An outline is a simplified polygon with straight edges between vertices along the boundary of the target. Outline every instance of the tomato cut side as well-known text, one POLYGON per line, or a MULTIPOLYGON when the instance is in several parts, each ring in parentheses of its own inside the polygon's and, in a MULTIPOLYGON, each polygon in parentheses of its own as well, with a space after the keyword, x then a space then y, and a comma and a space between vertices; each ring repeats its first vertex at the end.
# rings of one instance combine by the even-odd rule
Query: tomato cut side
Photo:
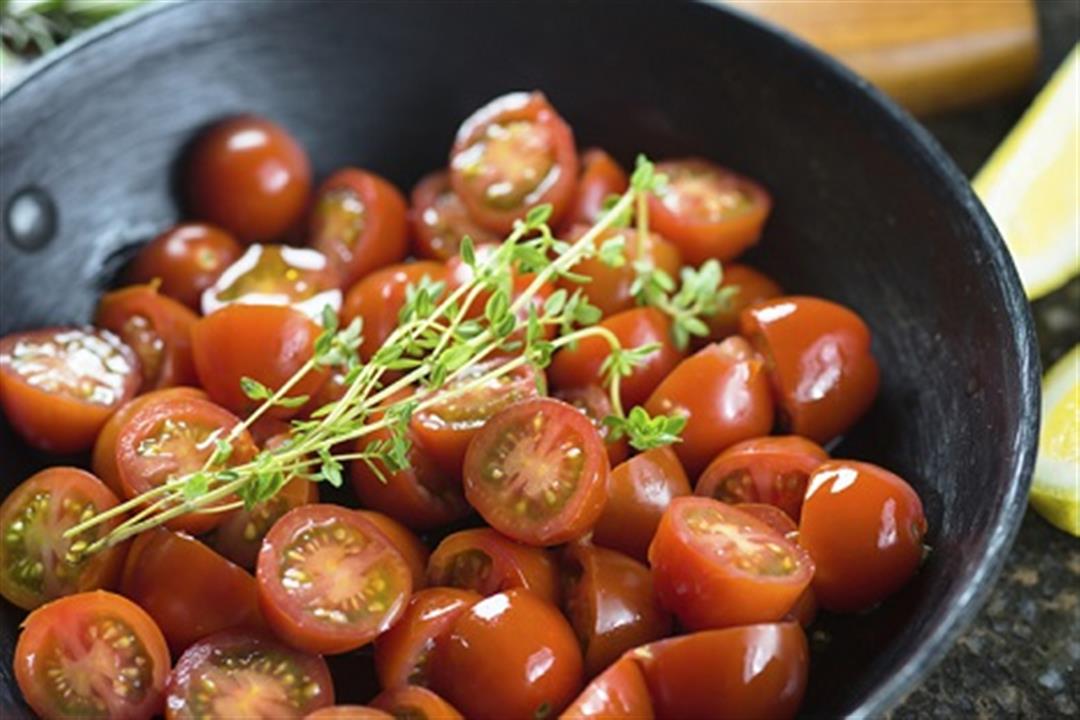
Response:
POLYGON ((429 551, 420 538, 399 522, 381 513, 363 510, 357 510, 361 515, 375 526, 391 543, 394 548, 400 553, 410 570, 413 592, 418 591, 426 586, 426 570, 429 557, 429 551))
POLYGON ((580 388, 563 389, 554 393, 554 397, 573 406, 586 415, 596 428, 604 441, 610 463, 612 467, 624 461, 630 453, 628 439, 624 436, 613 439, 611 429, 604 421, 613 414, 611 399, 607 391, 596 385, 588 385, 580 388))
POLYGON ((558 602, 558 568, 549 551, 517 542, 489 528, 475 528, 452 533, 442 540, 431 555, 427 570, 428 583, 432 585, 444 585, 473 590, 485 596, 517 587, 528 589, 542 599, 554 604, 558 602))
POLYGON ((431 173, 420 180, 412 192, 409 214, 417 256, 445 261, 457 256, 463 237, 469 236, 477 247, 500 242, 502 238, 473 221, 461 200, 452 189, 448 172, 443 170, 431 173))

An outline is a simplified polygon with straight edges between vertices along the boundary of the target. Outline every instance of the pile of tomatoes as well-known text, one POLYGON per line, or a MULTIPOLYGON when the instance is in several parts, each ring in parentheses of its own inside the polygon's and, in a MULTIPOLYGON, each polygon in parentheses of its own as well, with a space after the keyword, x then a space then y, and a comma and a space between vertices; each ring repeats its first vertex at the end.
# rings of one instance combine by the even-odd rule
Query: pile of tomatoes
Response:
MULTIPOLYGON (((570 128, 541 93, 514 93, 492 101, 463 122, 444 169, 421 179, 408 202, 390 182, 367 170, 341 168, 313 192, 306 152, 280 126, 253 116, 226 119, 200 134, 186 159, 185 204, 193 220, 168 230, 141 249, 127 271, 129 285, 103 295, 92 326, 33 330, 0 339, 0 398, 8 424, 29 444, 91 468, 49 467, 13 489, 0 507, 2 596, 30 612, 19 639, 13 669, 27 702, 43 718, 407 717, 412 718, 783 718, 796 714, 807 682, 808 652, 804 630, 818 610, 857 612, 872 608, 904 585, 921 563, 926 524, 919 498, 902 478, 868 463, 830 458, 824 447, 846 432, 870 407, 879 383, 868 328, 854 311, 824 299, 784 295, 776 282, 749 266, 728 263, 759 239, 772 202, 760 185, 703 158, 658 163, 668 182, 648 201, 649 237, 621 227, 630 261, 617 267, 589 258, 574 269, 589 280, 581 286, 625 349, 657 345, 620 385, 623 406, 687 418, 680 442, 636 453, 600 421, 613 410, 601 382, 610 346, 596 337, 559 351, 545 370, 527 366, 417 412, 410 420, 409 468, 398 470, 357 461, 348 468, 357 509, 319 501, 319 486, 299 476, 255 507, 185 514, 93 555, 83 551, 124 519, 118 516, 71 538, 63 532, 100 512, 204 467, 219 439, 258 404, 240 384, 243 377, 277 389, 312 357, 324 306, 363 323, 362 359, 370 359, 394 328, 410 287, 426 279, 453 287, 469 275, 457 253, 463 234, 481 247, 499 241, 531 206, 548 203, 561 237, 578 237, 629 182, 622 168, 601 149, 578 154, 570 128), (680 348, 667 315, 634 299, 635 261, 646 261, 670 274, 712 258, 721 259, 733 302, 708 320, 710 336, 680 348), (334 706, 335 689, 324 656, 371 649, 381 693, 366 706, 334 706)), ((287 440, 291 425, 346 391, 340 373, 311 369, 293 389, 309 401, 278 406, 238 436, 221 468, 243 463, 287 440)), ((469 382, 506 358, 488 359, 452 383, 469 382)), ((363 682, 338 676, 338 692, 363 682)))

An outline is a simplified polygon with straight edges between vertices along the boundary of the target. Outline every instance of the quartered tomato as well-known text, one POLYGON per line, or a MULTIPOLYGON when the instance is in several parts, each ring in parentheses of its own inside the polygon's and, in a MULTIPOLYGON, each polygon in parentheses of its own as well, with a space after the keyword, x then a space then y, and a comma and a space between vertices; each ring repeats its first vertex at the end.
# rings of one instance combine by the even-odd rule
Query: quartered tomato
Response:
POLYGON ((613 439, 611 429, 603 420, 613 414, 611 400, 607 391, 597 385, 589 385, 578 388, 570 388, 557 391, 554 397, 573 406, 586 415, 594 425, 604 441, 610 464, 614 466, 626 460, 630 450, 628 441, 625 436, 613 439))
POLYGON ((336 313, 342 306, 342 293, 338 286, 337 275, 324 254, 312 249, 273 244, 254 244, 247 249, 243 255, 224 270, 213 284, 204 291, 201 297, 201 310, 206 316, 232 304, 289 306, 316 320, 320 318, 324 308, 328 306, 336 313))
POLYGON ((573 630, 556 608, 521 588, 490 596, 473 605, 456 618, 449 633, 438 641, 430 665, 431 688, 471 720, 503 720, 507 718, 535 718, 539 720, 556 716, 582 688, 582 658, 573 630))
POLYGON ((242 250, 234 238, 222 229, 203 223, 182 223, 167 230, 139 250, 128 272, 129 282, 143 284, 157 283, 161 293, 175 299, 195 311, 201 311, 201 293, 213 284, 224 270, 240 257, 242 250))
POLYGON ((755 517, 715 500, 697 497, 674 499, 663 517, 648 552, 657 595, 663 605, 678 617, 683 626, 693 630, 779 620, 790 610, 813 576, 814 564, 804 550, 755 517))
POLYGON ((152 285, 135 285, 105 294, 99 304, 95 320, 97 325, 113 332, 139 356, 142 378, 141 387, 143 391, 179 385, 190 385, 196 382, 191 346, 191 328, 198 319, 196 314, 179 302, 161 294, 152 285))
POLYGON ((655 716, 648 688, 638 663, 629 657, 624 657, 616 662, 590 682, 585 689, 560 716, 560 720, 653 720, 655 716))
POLYGON ((673 447, 689 476, 698 476, 716 455, 737 442, 766 434, 772 429, 774 416, 773 402, 763 361, 744 338, 733 336, 717 344, 710 344, 678 365, 656 388, 645 404, 646 410, 652 415, 684 415, 688 419, 679 441, 673 447))
POLYGON ((872 464, 850 461, 831 461, 819 467, 810 478, 799 527, 799 542, 812 557, 817 568, 813 587, 821 607, 837 612, 856 612, 870 608, 898 590, 916 573, 923 556, 923 539, 927 531, 927 523, 919 497, 909 484, 897 475, 872 464))
POLYGON ((429 174, 422 178, 412 191, 409 215, 416 253, 420 257, 444 261, 458 255, 463 236, 469 236, 477 247, 497 243, 503 238, 471 220, 460 198, 452 190, 448 171, 440 170, 429 174))
POLYGON ((638 646, 667 636, 672 630, 671 616, 657 603, 649 568, 635 560, 615 551, 578 542, 568 545, 562 556, 563 597, 562 606, 582 645, 586 677, 593 677, 613 663, 626 651, 638 646))
POLYGON ((397 718, 407 718, 411 720, 464 720, 463 716, 448 703, 432 691, 422 687, 406 686, 382 691, 372 702, 372 706, 385 710, 397 718))
POLYGON ((656 230, 679 247, 686 262, 696 265, 713 258, 723 261, 731 260, 757 242, 772 205, 771 197, 760 184, 699 157, 661 162, 656 165, 656 172, 665 175, 668 181, 657 193, 648 197, 649 218, 656 230))
POLYGON ((725 264, 723 268, 721 288, 734 288, 733 294, 729 296, 726 306, 716 313, 706 318, 709 329, 709 338, 714 341, 719 341, 738 332, 740 313, 750 305, 782 295, 782 288, 771 278, 749 266, 740 264, 725 264))
POLYGON ((514 220, 523 218, 529 208, 542 204, 551 204, 553 209, 550 222, 556 225, 570 203, 577 180, 578 160, 571 130, 541 92, 515 92, 494 99, 467 118, 458 131, 449 160, 451 185, 475 221, 497 233, 510 233, 514 220))
POLYGON ((114 411, 133 397, 141 381, 139 363, 134 353, 111 332, 92 328, 63 327, 46 329, 10 335, 0 339, 0 404, 13 429, 32 446, 55 453, 73 453, 88 449, 102 426, 114 411))
POLYGON ((790 516, 792 520, 798 522, 809 475, 828 458, 827 452, 814 442, 798 436, 779 436, 750 439, 730 446, 713 460, 699 478, 695 492, 699 495, 715 498, 726 503, 765 503, 778 507, 790 516))
POLYGON ((164 688, 169 670, 169 654, 164 638, 152 619, 138 606, 121 596, 102 591, 94 591, 61 598, 34 610, 23 623, 14 656, 15 677, 24 698, 37 715, 44 720, 78 717, 117 720, 147 720, 161 713, 164 688))
POLYGON ((576 224, 593 225, 602 215, 605 201, 612 194, 623 194, 629 187, 629 178, 622 168, 604 149, 592 148, 585 151, 581 158, 581 170, 575 193, 562 220, 562 227, 569 228, 576 224))
POLYGON ((67 530, 118 503, 117 497, 93 475, 73 467, 51 467, 35 474, 14 488, 0 506, 0 595, 19 607, 28 610, 65 595, 101 588, 111 589, 117 582, 127 547, 117 546, 87 556, 83 549, 112 530, 123 518, 115 518, 71 538, 62 536, 67 530))
POLYGON ((581 536, 593 526, 602 511, 606 497, 606 483, 610 467, 602 439, 590 420, 570 405, 554 399, 539 398, 514 404, 491 418, 470 444, 465 461, 464 487, 467 500, 492 527, 511 538, 533 545, 555 545, 581 536))
POLYGON ((518 543, 489 528, 477 528, 455 532, 442 540, 431 555, 427 571, 429 585, 448 586, 473 590, 485 596, 518 587, 528 589, 543 600, 556 604, 559 599, 558 572, 556 564, 548 550, 518 543))
POLYGON ((257 576, 261 604, 268 623, 277 636, 299 649, 326 654, 342 653, 365 645, 388 628, 401 616, 412 589, 410 569, 388 538, 359 513, 334 505, 313 504, 295 508, 278 521, 264 539, 257 563, 257 576))
POLYGON ((740 320, 740 333, 751 340, 764 358, 779 406, 781 424, 793 433, 824 443, 844 433, 868 410, 876 395, 879 384, 879 366, 870 351, 870 331, 860 317, 848 308, 821 298, 787 296, 759 303, 743 311, 740 320))
POLYGON ((244 718, 252 720, 302 719, 315 710, 332 705, 334 700, 333 682, 326 663, 320 656, 295 650, 261 634, 230 631, 210 636, 191 646, 183 654, 170 674, 166 692, 166 720, 201 720, 205 718, 244 718))
POLYGON ((808 664, 808 649, 805 634, 795 622, 753 625, 701 632, 656 642, 634 651, 629 656, 640 665, 651 695, 656 717, 686 720, 784 720, 795 716, 806 688, 808 664))
POLYGON ((403 260, 408 252, 405 198, 391 183, 372 172, 345 167, 331 175, 319 188, 309 224, 309 244, 327 256, 337 272, 341 287, 347 287, 374 270, 403 260))
POLYGON ((429 557, 429 553, 427 548, 416 535, 403 525, 390 517, 380 513, 366 510, 358 510, 359 514, 373 524, 390 542, 395 549, 399 552, 409 568, 411 575, 413 592, 422 589, 426 584, 426 570, 429 557))
POLYGON ((344 705, 320 709, 306 716, 305 720, 394 720, 394 716, 382 710, 368 706, 344 705))

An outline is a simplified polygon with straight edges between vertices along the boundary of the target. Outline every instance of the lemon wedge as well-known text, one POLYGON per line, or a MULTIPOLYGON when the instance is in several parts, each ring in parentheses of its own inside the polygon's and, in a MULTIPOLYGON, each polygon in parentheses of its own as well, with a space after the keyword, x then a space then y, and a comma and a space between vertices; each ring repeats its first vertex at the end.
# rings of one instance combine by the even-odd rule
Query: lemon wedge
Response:
POLYGON ((1078 167, 1078 97, 1080 91, 1080 47, 1077 45, 1002 144, 994 153, 973 181, 974 186, 1008 245, 1029 298, 1036 299, 1059 287, 1080 270, 1080 181, 1078 167))
POLYGON ((1042 422, 1038 452, 1030 500, 1033 507, 1052 524, 1076 536, 1080 536, 1080 345, 1076 345, 1050 369, 1043 379, 1042 422))

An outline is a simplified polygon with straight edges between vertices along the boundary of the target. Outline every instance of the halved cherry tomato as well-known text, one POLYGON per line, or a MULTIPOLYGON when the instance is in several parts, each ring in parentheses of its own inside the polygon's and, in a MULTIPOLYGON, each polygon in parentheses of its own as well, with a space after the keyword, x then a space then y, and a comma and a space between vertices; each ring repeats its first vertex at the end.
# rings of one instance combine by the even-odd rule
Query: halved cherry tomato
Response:
POLYGON ((870 351, 870 331, 860 317, 848 308, 820 298, 787 296, 763 302, 744 310, 740 319, 741 334, 751 340, 765 359, 770 379, 779 404, 781 424, 792 433, 824 443, 847 431, 869 408, 875 398, 879 384, 879 366, 870 351))
POLYGON ((657 601, 649 568, 627 556, 615 551, 578 542, 568 545, 562 556, 563 595, 562 606, 582 645, 586 678, 595 676, 617 660, 624 652, 638 646, 664 637, 671 633, 672 619, 657 601))
POLYGON ((209 315, 231 304, 289 306, 316 320, 320 318, 325 307, 329 306, 336 313, 342 308, 342 293, 338 286, 337 276, 324 254, 312 249, 273 244, 253 244, 234 262, 223 271, 214 283, 203 292, 201 299, 202 313, 209 315))
POLYGON ((577 179, 578 159, 571 129, 540 92, 514 92, 494 99, 473 113, 460 127, 451 150, 449 165, 452 187, 476 222, 497 233, 509 233, 516 219, 523 218, 529 208, 546 203, 553 207, 550 224, 557 224, 571 201, 577 179))
POLYGON ((427 686, 430 656, 438 639, 447 633, 458 616, 482 598, 479 594, 465 589, 438 587, 432 587, 413 593, 403 614, 396 624, 376 639, 374 655, 376 672, 383 688, 391 689, 410 685, 427 686))
POLYGON ((110 415, 135 395, 141 380, 139 364, 134 352, 109 331, 90 328, 65 327, 46 329, 10 335, 0 339, 0 404, 13 429, 32 446, 55 453, 71 453, 87 450, 110 415))
POLYGON ((611 429, 604 421, 613 411, 609 394, 599 386, 590 385, 579 388, 569 388, 555 392, 554 397, 573 406, 586 415, 594 425, 604 441, 610 463, 613 467, 626 459, 629 454, 629 444, 625 435, 613 440, 611 429))
POLYGON ((473 605, 456 618, 450 631, 437 642, 430 666, 431 687, 471 720, 503 720, 507 718, 547 718, 556 716, 582 688, 582 655, 572 629, 557 609, 521 588, 490 596, 473 605))
POLYGON ((648 688, 638 663, 629 657, 624 657, 616 662, 590 682, 585 689, 560 716, 558 720, 653 720, 655 716, 648 688))
POLYGON ((400 523, 386 515, 377 512, 362 510, 357 510, 360 514, 382 532, 400 554, 410 569, 413 592, 417 591, 426 586, 426 570, 429 557, 429 552, 427 548, 416 535, 400 523))
POLYGON ((723 501, 739 510, 760 520, 780 534, 789 539, 794 539, 797 535, 797 526, 792 518, 785 512, 775 505, 752 502, 739 502, 723 501))
POLYGON ((406 201, 398 189, 385 179, 371 172, 345 167, 334 173, 320 186, 309 223, 309 244, 327 256, 338 274, 341 287, 348 287, 372 271, 403 260, 407 253, 406 201))
POLYGON ((234 238, 222 229, 203 223, 182 223, 166 230, 139 250, 128 272, 129 282, 141 284, 158 283, 160 292, 177 300, 196 312, 200 311, 202 292, 213 284, 224 270, 240 257, 242 250, 234 238))
POLYGON ((349 289, 342 308, 342 325, 347 325, 357 317, 361 318, 363 339, 359 351, 362 360, 368 361, 382 346, 386 340, 398 326, 400 313, 406 302, 407 289, 411 286, 418 287, 421 282, 435 283, 445 281, 447 269, 442 263, 426 261, 393 265, 377 270, 365 276, 349 289))
POLYGON ((430 690, 415 686, 407 686, 385 690, 372 701, 372 706, 388 711, 396 718, 407 718, 411 720, 464 720, 463 716, 447 702, 430 690))
POLYGON ((335 505, 313 504, 295 508, 278 521, 264 539, 257 563, 257 575, 260 602, 269 625, 280 638, 299 649, 326 654, 342 653, 365 645, 392 625, 402 614, 412 589, 410 568, 388 538, 359 513, 335 505))
POLYGON ((15 677, 24 698, 37 715, 44 720, 78 717, 117 720, 148 720, 161 712, 164 688, 169 670, 169 653, 162 634, 148 614, 126 598, 105 591, 93 591, 61 598, 34 610, 23 623, 14 656, 15 677))
POLYGON ((639 663, 648 685, 657 717, 684 720, 784 720, 795 716, 806 688, 808 665, 808 648, 805 634, 795 622, 755 625, 702 632, 655 642, 628 655, 639 663))
POLYGON ((692 494, 690 484, 677 456, 670 447, 665 446, 648 450, 613 468, 607 483, 607 503, 593 530, 592 540, 595 544, 616 550, 643 562, 647 560, 647 551, 662 517, 673 498, 692 494))
POLYGON ((260 634, 228 631, 208 637, 189 647, 179 659, 169 678, 166 697, 166 720, 201 720, 205 718, 245 718, 251 720, 302 719, 315 710, 332 705, 334 700, 333 682, 326 662, 319 656, 298 651, 260 634))
POLYGON ((585 151, 581 157, 581 170, 575 193, 562 220, 562 227, 569 228, 576 224, 592 225, 602 216, 604 203, 611 194, 623 194, 629 186, 629 178, 620 165, 604 149, 592 148, 585 151))
POLYGON ((923 540, 927 531, 927 523, 919 497, 912 487, 900 477, 875 465, 852 461, 832 461, 820 466, 810 479, 799 527, 799 542, 809 553, 817 567, 813 588, 821 607, 837 612, 856 612, 872 607, 897 591, 916 573, 923 556, 923 540))
POLYGON ((305 720, 394 720, 394 716, 382 710, 368 706, 348 705, 343 705, 320 709, 306 716, 305 720))
POLYGON ((459 531, 449 535, 439 543, 429 559, 427 574, 429 584, 448 586, 473 590, 485 596, 518 587, 528 589, 543 600, 557 604, 559 599, 558 572, 556 565, 548 550, 518 543, 489 528, 476 528, 459 531))
POLYGON ((610 467, 602 439, 591 421, 570 405, 550 398, 538 398, 513 405, 492 417, 469 445, 465 462, 464 487, 467 500, 493 528, 512 538, 533 545, 555 545, 578 537, 591 529, 602 511, 606 497, 606 484, 610 467))
POLYGON ((285 129, 265 119, 250 115, 224 119, 198 135, 187 159, 185 186, 188 202, 193 215, 223 228, 243 242, 264 242, 280 238, 298 223, 307 204, 311 181, 311 167, 305 151, 285 129))
POLYGON ((721 288, 734 288, 733 294, 729 296, 726 306, 716 313, 706 318, 710 333, 709 338, 714 341, 720 341, 738 332, 740 315, 743 309, 753 304, 780 296, 783 292, 780 286, 771 278, 749 266, 740 264, 725 264, 723 268, 721 288))
POLYGON ((416 254, 420 257, 444 261, 458 255, 462 237, 469 236, 477 247, 500 242, 503 238, 471 220, 460 198, 455 194, 450 184, 449 171, 439 170, 431 173, 422 178, 412 191, 409 217, 416 246, 416 254))
POLYGON ((35 474, 14 488, 0 506, 0 595, 19 607, 28 610, 65 595, 102 588, 111 589, 117 582, 127 549, 126 545, 116 546, 88 556, 81 550, 113 529, 123 518, 115 518, 68 539, 62 536, 67 530, 118 503, 117 497, 93 475, 73 467, 51 467, 35 474))
POLYGON ((772 429, 774 415, 773 402, 763 362, 747 341, 735 335, 717 344, 710 344, 682 362, 656 388, 644 406, 650 414, 683 415, 687 417, 687 423, 681 434, 681 442, 674 444, 673 448, 690 477, 698 476, 717 454, 739 441, 767 434, 772 429))
MULTIPOLYGON (((686 354, 677 349, 671 338, 671 323, 667 316, 654 308, 641 307, 619 313, 603 320, 599 325, 614 333, 624 351, 656 343, 661 346, 645 358, 629 376, 621 379, 620 387, 622 404, 627 408, 643 403, 660 383, 679 363, 686 354)), ((607 339, 591 336, 582 339, 574 349, 566 348, 556 352, 548 369, 548 376, 553 386, 561 390, 593 384, 602 385, 605 379, 601 369, 611 352, 611 346, 607 339)))
POLYGON ((727 503, 766 503, 781 509, 798 523, 809 475, 828 458, 827 452, 814 442, 798 436, 780 436, 750 439, 730 446, 716 457, 700 476, 695 491, 697 495, 712 497, 727 503))
POLYGON ((190 385, 196 382, 191 346, 191 329, 199 317, 183 304, 159 293, 155 287, 148 285, 135 285, 108 293, 101 297, 94 323, 115 333, 139 356, 142 378, 141 387, 143 391, 181 385, 190 385))
MULTIPOLYGON (((250 305, 230 305, 200 320, 193 328, 193 344, 195 364, 201 384, 214 401, 237 413, 248 413, 262 403, 248 397, 242 388, 241 379, 247 377, 260 382, 272 392, 281 387, 313 357, 315 342, 323 330, 303 314, 289 307, 250 305)), ((309 396, 318 391, 328 375, 324 369, 311 369, 295 385, 287 397, 309 396)), ((280 418, 290 418, 300 410, 295 407, 274 406, 267 414, 280 418)))
POLYGON ((699 158, 688 158, 663 162, 656 164, 656 172, 666 176, 668 181, 656 194, 648 197, 649 218, 655 229, 679 247, 686 262, 697 265, 713 258, 723 261, 732 260, 758 241, 764 224, 771 210, 772 201, 765 189, 755 182, 728 169, 699 158))
POLYGON ((790 610, 813 576, 815 565, 804 550, 755 517, 716 500, 698 497, 675 498, 662 519, 649 550, 649 558, 657 594, 662 604, 676 615, 685 627, 695 630, 779 620, 790 610))

